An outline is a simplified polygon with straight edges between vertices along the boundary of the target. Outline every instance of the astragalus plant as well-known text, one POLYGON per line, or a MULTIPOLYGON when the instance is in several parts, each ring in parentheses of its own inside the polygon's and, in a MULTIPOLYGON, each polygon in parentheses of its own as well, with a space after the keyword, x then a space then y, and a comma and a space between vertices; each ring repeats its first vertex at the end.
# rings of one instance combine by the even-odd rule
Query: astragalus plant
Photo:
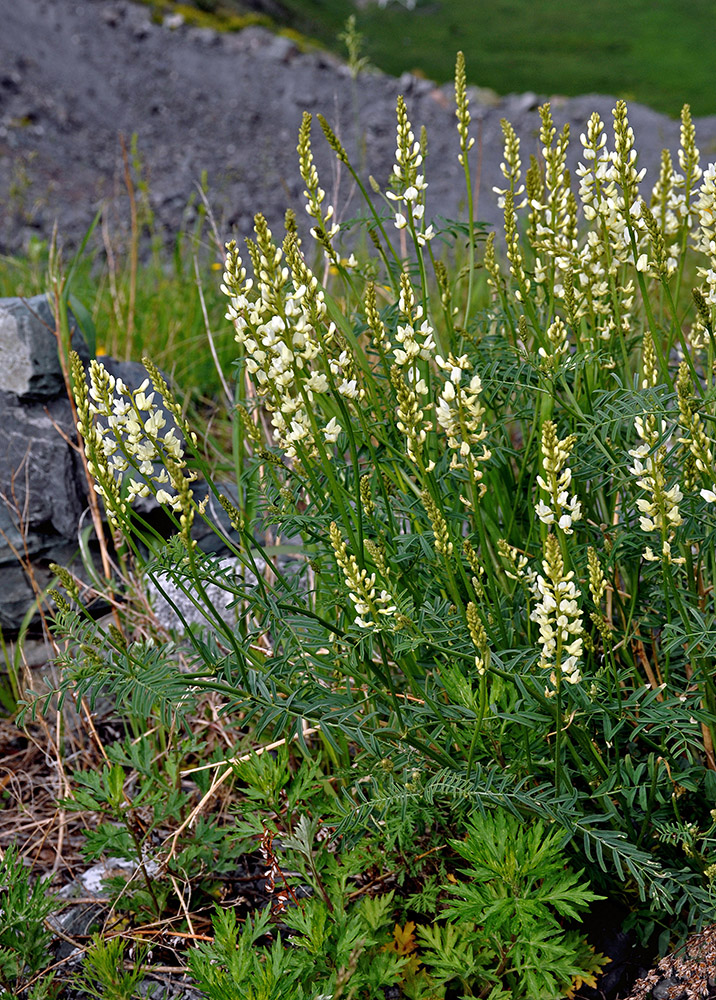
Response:
MULTIPOLYGON (((194 672, 179 674, 153 649, 150 701, 181 714, 191 690, 215 689, 258 735, 290 737, 315 728, 342 781, 347 822, 387 823, 412 800, 471 800, 478 810, 497 805, 563 829, 564 845, 594 881, 635 905, 700 918, 710 913, 716 862, 714 623, 716 465, 713 319, 716 302, 716 165, 702 171, 689 111, 685 107, 677 158, 665 150, 653 188, 648 190, 623 101, 607 126, 595 113, 586 124, 576 179, 567 170, 568 127, 557 134, 548 105, 542 106, 538 153, 524 170, 517 135, 504 121, 503 234, 491 234, 483 247, 471 204, 473 144, 462 57, 456 71, 457 148, 467 188, 468 220, 443 231, 428 222, 427 146, 398 99, 395 165, 387 186, 366 188, 329 123, 319 118, 326 139, 367 198, 369 259, 345 258, 340 231, 313 162, 310 115, 304 116, 297 148, 312 230, 306 239, 289 212, 284 236, 276 237, 260 214, 245 246, 227 243, 223 288, 237 343, 237 480, 232 500, 213 483, 191 487, 203 461, 177 404, 151 365, 153 388, 130 393, 93 362, 87 387, 78 361, 74 369, 80 429, 110 522, 131 547, 142 534, 154 554, 145 572, 167 574, 205 611, 207 630, 191 632, 196 654, 194 672), (224 505, 235 530, 233 551, 248 572, 231 575, 190 541, 192 520, 211 518, 210 492, 224 505), (167 548, 130 514, 133 497, 152 492, 176 523, 177 535, 167 548), (235 598, 232 621, 205 601, 207 583, 220 582, 235 598), (157 404, 160 396, 183 434, 165 430, 157 404), (458 232, 457 259, 444 249, 458 232)), ((81 660, 68 676, 85 691, 101 683, 134 685, 147 646, 125 648, 110 634, 101 668, 81 660)), ((59 624, 76 628, 73 610, 63 610, 59 624)))

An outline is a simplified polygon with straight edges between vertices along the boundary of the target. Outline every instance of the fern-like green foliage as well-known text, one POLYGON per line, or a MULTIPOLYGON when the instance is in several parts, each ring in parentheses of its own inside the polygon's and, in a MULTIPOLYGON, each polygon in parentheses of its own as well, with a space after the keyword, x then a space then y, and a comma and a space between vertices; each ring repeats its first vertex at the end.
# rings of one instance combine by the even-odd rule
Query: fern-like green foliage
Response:
POLYGON ((250 918, 240 927, 232 910, 218 911, 214 921, 214 940, 212 944, 201 943, 189 960, 192 977, 209 1000, 314 1000, 318 996, 333 996, 339 985, 349 985, 366 997, 380 997, 384 986, 394 985, 408 959, 376 948, 381 936, 387 940, 387 906, 383 908, 355 906, 350 914, 342 909, 329 910, 321 899, 307 899, 285 914, 283 920, 290 933, 291 947, 285 947, 277 936, 272 945, 262 944, 272 937, 270 907, 250 918))
MULTIPOLYGON (((551 1000, 564 995, 574 981, 590 979, 607 960, 593 953, 578 932, 567 929, 597 897, 581 876, 564 865, 563 836, 556 827, 547 833, 542 822, 522 822, 500 809, 474 815, 464 838, 450 844, 467 863, 460 877, 444 882, 441 895, 450 897, 443 908, 435 895, 420 922, 396 920, 401 901, 394 891, 356 900, 350 889, 351 851, 343 851, 339 858, 316 840, 316 824, 301 816, 293 836, 281 838, 280 857, 296 890, 279 918, 287 936, 272 941, 270 907, 238 926, 234 910, 218 910, 214 919, 214 942, 201 944, 189 959, 192 975, 210 1000, 239 1000, 247 989, 252 1000, 280 1000, 285 996, 341 995, 345 988, 352 995, 378 1000, 392 984, 413 1000, 459 995, 465 997, 491 996, 497 1000, 551 1000)), ((409 906, 414 916, 420 908, 410 899, 409 906)))
POLYGON ((548 832, 541 821, 525 824, 503 809, 475 815, 468 828, 466 838, 452 845, 469 864, 461 871, 466 879, 448 888, 453 900, 445 910, 445 916, 454 922, 469 921, 480 926, 487 939, 494 943, 500 959, 497 967, 503 969, 503 982, 511 988, 514 999, 550 1000, 586 971, 578 965, 572 942, 565 936, 564 921, 577 919, 599 896, 592 892, 582 876, 565 868, 563 855, 564 835, 558 827, 548 832))

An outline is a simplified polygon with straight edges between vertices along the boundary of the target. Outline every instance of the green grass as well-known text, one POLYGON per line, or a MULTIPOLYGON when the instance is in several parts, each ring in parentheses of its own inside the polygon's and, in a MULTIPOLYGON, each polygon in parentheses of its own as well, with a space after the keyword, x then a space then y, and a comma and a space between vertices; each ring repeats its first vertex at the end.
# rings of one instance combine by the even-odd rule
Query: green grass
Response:
MULTIPOLYGON (((364 34, 364 50, 371 63, 396 76, 409 69, 441 82, 452 79, 456 50, 464 50, 472 83, 504 94, 531 90, 544 95, 562 94, 605 93, 643 103, 676 117, 683 103, 690 102, 694 115, 716 114, 716 97, 709 54, 716 44, 716 22, 710 0, 695 0, 687 5, 679 0, 600 0, 594 3, 565 4, 562 0, 493 0, 489 3, 470 0, 420 0, 412 13, 396 3, 383 10, 372 4, 359 11, 351 0, 283 0, 290 25, 316 38, 333 50, 342 52, 338 37, 349 14, 356 13, 358 30, 364 34)), ((239 0, 222 0, 221 7, 239 9, 239 0)))
MULTIPOLYGON (((121 257, 113 291, 106 262, 100 255, 89 253, 81 260, 74 274, 71 288, 72 304, 91 350, 94 341, 97 353, 137 361, 147 352, 178 384, 189 390, 194 401, 219 398, 220 389, 219 379, 207 344, 206 329, 189 248, 179 243, 173 258, 154 259, 137 268, 134 308, 130 308, 130 276, 127 261, 121 257)), ((48 252, 46 244, 36 242, 25 257, 0 257, 0 296, 31 297, 46 292, 48 252)), ((223 297, 217 287, 218 273, 210 260, 210 252, 205 245, 201 250, 200 271, 206 306, 220 361, 228 374, 234 353, 233 336, 223 320, 223 297)))

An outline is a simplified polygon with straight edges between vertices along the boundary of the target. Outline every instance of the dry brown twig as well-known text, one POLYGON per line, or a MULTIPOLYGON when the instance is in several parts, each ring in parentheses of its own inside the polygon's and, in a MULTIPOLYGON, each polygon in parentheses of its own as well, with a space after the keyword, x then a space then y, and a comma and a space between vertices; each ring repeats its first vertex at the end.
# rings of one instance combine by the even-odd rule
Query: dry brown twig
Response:
MULTIPOLYGON (((295 735, 290 739, 283 738, 272 743, 260 747, 255 750, 235 758, 184 770, 180 772, 182 777, 201 771, 209 769, 217 769, 226 765, 226 769, 222 773, 215 776, 210 787, 194 809, 173 834, 164 841, 170 845, 165 863, 169 863, 174 856, 179 838, 183 831, 192 825, 203 810, 216 795, 220 787, 233 773, 233 765, 250 760, 254 756, 259 756, 266 752, 276 749, 296 739, 295 735)), ((302 736, 306 737, 318 733, 318 727, 304 728, 302 736)))

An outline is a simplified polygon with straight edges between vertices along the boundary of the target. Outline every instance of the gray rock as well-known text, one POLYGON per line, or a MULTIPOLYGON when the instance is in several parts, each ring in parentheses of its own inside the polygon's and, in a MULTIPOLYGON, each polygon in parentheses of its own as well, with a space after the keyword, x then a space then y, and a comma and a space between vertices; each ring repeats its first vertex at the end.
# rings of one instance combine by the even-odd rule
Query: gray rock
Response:
POLYGON ((70 442, 75 438, 71 409, 67 399, 57 398, 44 404, 23 402, 13 394, 0 392, 0 627, 10 632, 16 631, 36 598, 29 575, 22 567, 19 557, 30 562, 38 586, 43 589, 50 580, 49 562, 69 563, 77 547, 78 528, 86 503, 86 488, 82 478, 81 466, 70 442))
POLYGON ((687 1000, 688 994, 681 980, 674 978, 664 978, 653 988, 651 996, 655 1000, 687 1000))
MULTIPOLYGON (((7 638, 17 635, 27 614, 31 615, 39 593, 52 582, 51 562, 71 567, 82 578, 86 574, 78 557, 80 530, 91 523, 88 501, 88 487, 76 441, 72 408, 66 396, 53 334, 42 324, 52 319, 45 298, 30 300, 30 310, 20 299, 0 299, 0 317, 6 317, 3 345, 8 357, 0 354, 0 377, 19 391, 0 390, 0 627, 7 638), (21 362, 8 376, 9 360, 20 355, 21 362)), ((102 357, 101 361, 113 377, 121 379, 129 389, 137 389, 149 375, 142 364, 102 357)), ((171 521, 152 496, 136 500, 133 510, 167 538, 174 530, 171 521)), ((197 517, 193 536, 204 551, 224 554, 225 542, 197 517)), ((225 512, 212 495, 206 509, 212 522, 220 527, 225 539, 237 540, 225 512)), ((192 487, 198 501, 208 494, 206 482, 198 481, 192 487)), ((90 357, 79 334, 73 342, 88 366, 90 357)), ((224 484, 221 491, 236 500, 232 486, 224 484)), ((168 427, 176 425, 171 413, 164 411, 168 427)))
MULTIPOLYGON (((0 392, 11 393, 23 400, 47 400, 62 394, 65 390, 55 334, 55 322, 53 312, 46 297, 41 295, 30 299, 8 298, 0 300, 0 392)), ((73 320, 71 345, 84 359, 89 359, 87 347, 77 325, 73 320)))
MULTIPOLYGON (((190 595, 194 587, 190 577, 185 588, 180 586, 165 574, 161 574, 155 583, 149 579, 146 584, 147 595, 159 624, 169 632, 176 630, 183 632, 185 626, 207 627, 216 632, 216 624, 209 613, 202 613, 203 601, 195 602, 190 595)), ((235 558, 225 557, 216 564, 216 578, 225 577, 229 586, 252 587, 256 585, 256 576, 235 558)), ((205 587, 206 596, 211 605, 227 623, 235 624, 238 616, 237 609, 231 607, 236 601, 236 597, 226 589, 214 583, 207 583, 205 587)))
POLYGON ((506 98, 504 112, 508 118, 512 115, 517 115, 522 114, 536 110, 542 102, 538 96, 532 92, 527 92, 517 95, 511 95, 506 98))
POLYGON ((274 35, 266 48, 267 54, 278 62, 287 63, 298 54, 298 49, 295 43, 289 38, 279 35, 274 35))

